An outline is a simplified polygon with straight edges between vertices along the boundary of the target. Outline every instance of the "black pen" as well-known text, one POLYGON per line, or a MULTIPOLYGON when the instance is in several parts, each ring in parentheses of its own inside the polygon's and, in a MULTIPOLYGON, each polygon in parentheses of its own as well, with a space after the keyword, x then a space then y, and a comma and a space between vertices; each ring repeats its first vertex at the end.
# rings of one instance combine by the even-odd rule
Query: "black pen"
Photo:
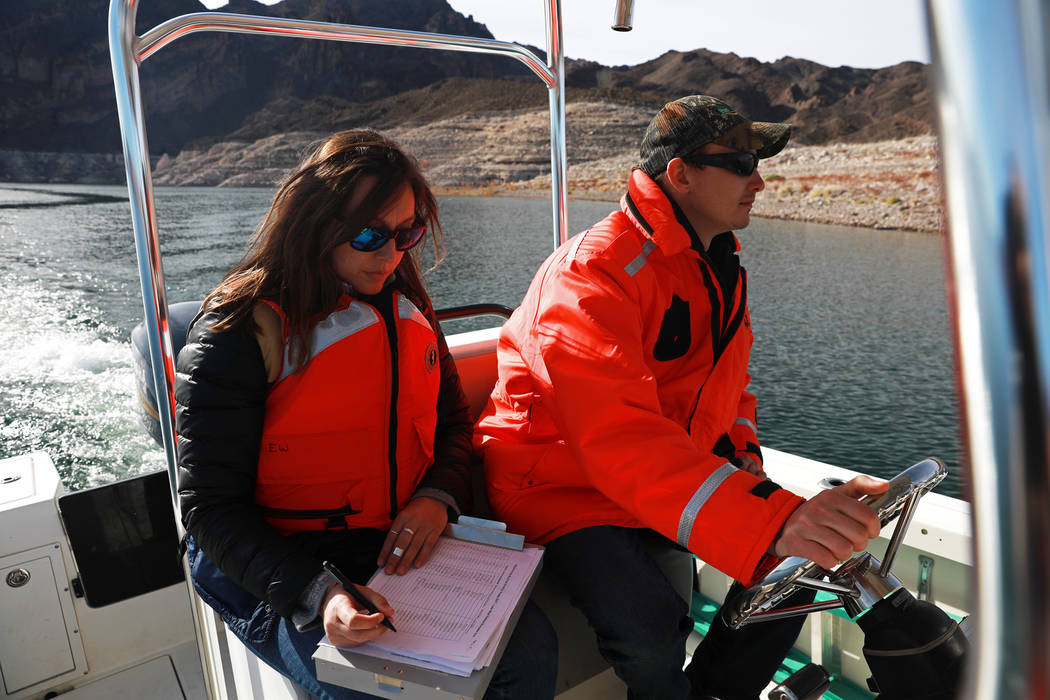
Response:
MULTIPOLYGON (((380 612, 366 596, 358 590, 356 586, 333 564, 328 561, 324 561, 323 564, 324 569, 329 572, 346 591, 352 597, 359 603, 363 605, 372 614, 380 612)), ((384 616, 381 623, 393 632, 397 631, 393 624, 384 616)))

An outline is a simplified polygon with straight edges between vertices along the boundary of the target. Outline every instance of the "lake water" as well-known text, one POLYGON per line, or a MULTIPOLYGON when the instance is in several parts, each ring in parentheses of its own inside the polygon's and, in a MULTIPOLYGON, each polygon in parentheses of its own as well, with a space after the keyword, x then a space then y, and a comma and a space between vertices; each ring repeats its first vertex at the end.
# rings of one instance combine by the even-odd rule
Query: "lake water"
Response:
MULTIPOLYGON (((942 238, 930 235, 755 219, 741 235, 743 262, 750 272, 749 289, 755 345, 751 358, 752 388, 759 400, 760 437, 766 446, 886 477, 931 454, 945 459, 951 473, 938 492, 959 496, 959 447, 952 353, 943 287, 942 238)), ((125 187, 0 185, 0 458, 42 449, 52 456, 68 489, 78 489, 164 466, 163 456, 139 424, 129 338, 143 312, 125 187)), ((551 249, 551 205, 546 199, 442 197, 440 201, 448 258, 427 276, 437 307, 484 301, 517 306, 535 270, 551 249)), ((272 192, 262 189, 159 188, 156 197, 169 302, 201 298, 242 253, 249 234, 267 208, 272 192)), ((569 204, 569 231, 578 231, 612 210, 613 202, 574 202, 569 204)))

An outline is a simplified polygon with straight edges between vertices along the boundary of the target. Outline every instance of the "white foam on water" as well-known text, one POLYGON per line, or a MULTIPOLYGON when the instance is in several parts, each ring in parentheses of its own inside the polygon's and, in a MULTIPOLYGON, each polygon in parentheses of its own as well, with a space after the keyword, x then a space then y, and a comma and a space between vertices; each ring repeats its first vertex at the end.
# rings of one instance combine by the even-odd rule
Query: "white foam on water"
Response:
POLYGON ((125 344, 84 337, 80 334, 71 334, 54 331, 47 331, 19 339, 17 350, 0 355, 0 374, 8 380, 43 379, 54 382, 73 383, 93 378, 112 370, 131 370, 130 348, 125 344))
POLYGON ((139 422, 137 393, 130 343, 107 338, 108 327, 98 321, 98 309, 86 304, 75 291, 52 289, 38 279, 9 284, 0 279, 6 302, 0 306, 0 403, 0 413, 6 420, 0 427, 0 457, 39 449, 47 451, 55 461, 68 488, 92 486, 164 466, 163 454, 152 455, 157 450, 139 422))

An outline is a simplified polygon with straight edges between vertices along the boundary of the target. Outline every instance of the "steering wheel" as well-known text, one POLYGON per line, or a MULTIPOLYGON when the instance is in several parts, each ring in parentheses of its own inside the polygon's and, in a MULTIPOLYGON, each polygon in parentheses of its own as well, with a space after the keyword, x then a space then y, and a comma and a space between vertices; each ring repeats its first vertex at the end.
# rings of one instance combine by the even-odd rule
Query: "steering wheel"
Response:
POLYGON ((913 514, 919 498, 937 485, 947 474, 944 464, 936 458, 928 458, 906 469, 890 480, 890 486, 883 494, 866 497, 860 501, 874 509, 883 527, 903 512, 881 563, 866 552, 859 553, 829 572, 812 561, 799 557, 787 557, 760 581, 743 591, 723 607, 723 619, 730 628, 736 629, 745 624, 841 607, 854 600, 874 597, 873 603, 902 585, 888 571, 913 514), (797 591, 802 586, 836 594, 840 600, 815 603, 772 611, 780 602, 797 591))

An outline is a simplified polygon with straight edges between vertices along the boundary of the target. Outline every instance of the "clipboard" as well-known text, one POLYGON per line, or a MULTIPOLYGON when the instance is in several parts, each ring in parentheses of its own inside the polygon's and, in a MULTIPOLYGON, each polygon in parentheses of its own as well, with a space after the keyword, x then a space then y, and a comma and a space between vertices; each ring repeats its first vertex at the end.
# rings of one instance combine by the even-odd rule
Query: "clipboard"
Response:
MULTIPOLYGON (((466 700, 482 698, 542 569, 542 557, 512 610, 498 643, 492 663, 483 668, 475 670, 468 676, 460 676, 414 665, 408 662, 393 661, 322 644, 318 646, 313 655, 318 680, 381 697, 408 700, 466 700)), ((507 532, 504 523, 461 515, 458 523, 446 525, 444 536, 490 546, 519 550, 537 545, 525 545, 523 536, 507 532)))

